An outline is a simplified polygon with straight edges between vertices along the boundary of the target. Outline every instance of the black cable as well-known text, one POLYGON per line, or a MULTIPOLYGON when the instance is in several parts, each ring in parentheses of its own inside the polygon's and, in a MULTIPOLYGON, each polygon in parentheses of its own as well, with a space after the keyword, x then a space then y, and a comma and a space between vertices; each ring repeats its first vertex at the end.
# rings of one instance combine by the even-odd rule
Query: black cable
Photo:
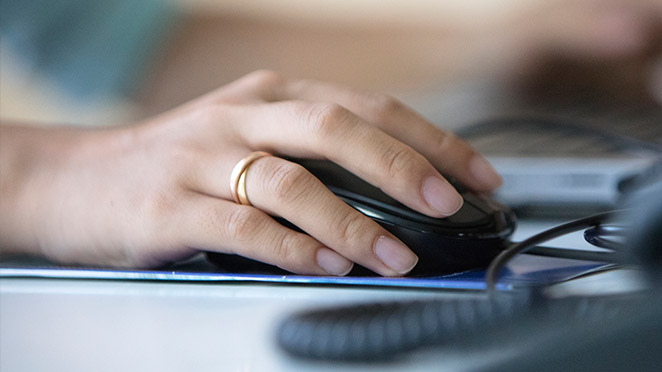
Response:
POLYGON ((535 246, 527 251, 527 254, 541 256, 559 258, 572 259, 586 261, 604 262, 613 263, 620 262, 620 255, 610 251, 593 251, 578 249, 570 249, 541 246, 535 246))
POLYGON ((490 264, 487 270, 485 279, 486 281, 486 288, 490 296, 494 296, 496 292, 496 285, 499 273, 505 265, 508 262, 517 255, 531 249, 535 246, 539 244, 558 237, 568 233, 591 227, 599 226, 623 211, 610 211, 566 223, 547 230, 533 236, 519 243, 515 243, 498 255, 490 264))

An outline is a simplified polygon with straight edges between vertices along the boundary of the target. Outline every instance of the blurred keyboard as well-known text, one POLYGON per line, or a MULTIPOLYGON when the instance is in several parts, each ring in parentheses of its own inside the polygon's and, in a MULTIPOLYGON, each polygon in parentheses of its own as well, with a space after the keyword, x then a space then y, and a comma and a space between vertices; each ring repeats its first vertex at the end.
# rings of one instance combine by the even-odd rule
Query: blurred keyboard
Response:
POLYGON ((494 196, 524 214, 559 216, 580 215, 616 207, 623 194, 624 186, 639 176, 650 174, 650 170, 662 161, 662 106, 643 105, 611 106, 586 105, 540 108, 527 112, 491 120, 462 129, 458 133, 489 159, 504 178, 504 183, 494 196))

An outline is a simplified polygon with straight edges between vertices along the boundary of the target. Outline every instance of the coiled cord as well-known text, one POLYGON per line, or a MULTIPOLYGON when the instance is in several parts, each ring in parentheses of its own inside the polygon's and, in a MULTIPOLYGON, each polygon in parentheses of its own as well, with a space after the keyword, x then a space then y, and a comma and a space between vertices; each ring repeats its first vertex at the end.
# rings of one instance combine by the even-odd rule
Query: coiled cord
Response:
POLYGON ((517 317, 528 311, 531 301, 526 297, 504 296, 495 301, 483 298, 376 303, 309 311, 293 315, 281 323, 277 333, 279 345, 290 354, 305 358, 339 360, 383 360, 425 345, 437 345, 480 326, 494 323, 517 317))

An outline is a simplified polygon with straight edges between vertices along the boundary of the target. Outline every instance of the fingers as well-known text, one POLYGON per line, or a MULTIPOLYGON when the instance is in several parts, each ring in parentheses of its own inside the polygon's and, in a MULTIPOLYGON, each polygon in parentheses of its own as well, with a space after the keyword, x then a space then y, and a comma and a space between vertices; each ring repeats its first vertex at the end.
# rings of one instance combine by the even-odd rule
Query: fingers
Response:
MULTIPOLYGON (((333 117, 333 103, 338 104, 396 139, 408 145, 428 159, 435 167, 450 176, 454 177, 467 186, 477 191, 491 191, 501 185, 501 179, 488 162, 467 144, 450 133, 444 132, 398 101, 388 96, 363 93, 337 85, 307 80, 286 79, 273 71, 257 71, 238 80, 216 94, 219 101, 223 101, 224 92, 231 91, 235 94, 248 95, 251 101, 260 100, 270 102, 293 100, 300 100, 309 102, 326 103, 327 107, 320 111, 329 110, 333 117)), ((289 147, 287 155, 298 156, 311 156, 310 151, 289 147)), ((308 113, 303 109, 305 115, 309 115, 313 126, 319 124, 318 114, 308 113)), ((258 148, 264 148, 265 143, 258 148)))
POLYGON ((253 207, 240 205, 195 193, 188 201, 178 227, 182 245, 212 251, 237 254, 263 262, 272 264, 294 273, 318 275, 346 275, 354 265, 351 261, 334 251, 326 247, 308 235, 296 232, 283 226, 261 211, 253 207))
POLYGON ((454 213, 462 206, 462 199, 458 193, 422 155, 410 147, 392 137, 340 106, 331 104, 311 104, 303 102, 283 102, 262 107, 262 112, 242 120, 242 126, 237 130, 251 148, 259 148, 276 149, 281 153, 292 156, 324 157, 339 164, 365 180, 378 187, 411 208, 434 217, 445 217, 454 213))
POLYGON ((277 95, 282 99, 297 99, 324 102, 336 102, 395 138, 414 148, 445 174, 456 178, 472 189, 480 191, 490 191, 501 185, 501 179, 489 163, 466 143, 455 136, 439 129, 402 103, 388 96, 366 94, 336 85, 305 80, 288 80, 283 82, 280 89, 272 88, 272 96, 277 95))
POLYGON ((418 261, 416 255, 397 239, 372 220, 350 207, 330 192, 320 181, 299 165, 276 157, 264 157, 254 162, 246 172, 246 189, 249 200, 256 207, 269 213, 282 216, 315 238, 320 242, 352 261, 360 264, 382 275, 401 275, 410 271, 418 261))
MULTIPOLYGON (((339 199, 316 178, 301 166, 275 156, 268 156, 254 160, 245 173, 246 194, 253 207, 240 206, 228 201, 222 201, 226 209, 232 207, 231 212, 227 212, 219 207, 199 207, 206 215, 194 220, 207 222, 202 227, 205 231, 217 226, 223 239, 211 237, 201 241, 194 241, 194 246, 198 248, 235 250, 230 251, 265 262, 275 264, 292 272, 317 274, 306 269, 313 261, 311 252, 317 248, 317 265, 334 275, 345 274, 337 267, 346 268, 333 259, 338 254, 349 262, 356 262, 381 275, 394 276, 408 273, 418 261, 417 256, 395 237, 369 218, 358 212, 339 199), (310 235, 296 233, 274 222, 266 213, 283 217, 310 235), (227 242, 227 246, 217 247, 218 242, 227 242), (293 266, 289 261, 297 262, 300 266, 293 266), (329 268, 327 260, 336 265, 329 268), (303 250, 300 254, 294 253, 297 249, 303 250)), ((206 168, 200 168, 195 178, 199 183, 194 190, 210 195, 209 200, 216 200, 220 197, 231 201, 229 190, 231 167, 226 167, 226 174, 210 170, 225 169, 219 164, 228 162, 219 158, 217 168, 209 161, 206 168)), ((188 227, 194 236, 208 237, 211 233, 198 233, 199 226, 188 227)), ((220 234, 212 230, 211 234, 220 234)))

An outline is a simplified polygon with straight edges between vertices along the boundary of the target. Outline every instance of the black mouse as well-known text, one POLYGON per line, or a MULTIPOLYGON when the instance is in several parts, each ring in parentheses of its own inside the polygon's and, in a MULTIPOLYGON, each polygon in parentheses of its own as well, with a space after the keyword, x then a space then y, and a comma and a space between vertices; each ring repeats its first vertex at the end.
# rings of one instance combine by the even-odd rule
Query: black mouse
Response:
MULTIPOLYGON (((374 220, 397 237, 418 255, 419 262, 409 275, 420 276, 435 276, 478 268, 483 268, 509 244, 509 239, 515 228, 515 217, 512 211, 487 197, 473 192, 451 180, 464 199, 464 204, 458 212, 448 218, 435 218, 424 215, 405 206, 370 184, 334 163, 326 160, 288 159, 300 164, 323 182, 332 192, 349 205, 374 220)), ((209 253, 208 258, 216 264, 234 271, 283 271, 273 266, 259 263, 242 257, 215 253, 209 253)), ((356 264, 350 275, 376 275, 356 264)), ((280 222, 292 228, 297 228, 282 219, 280 222)))

